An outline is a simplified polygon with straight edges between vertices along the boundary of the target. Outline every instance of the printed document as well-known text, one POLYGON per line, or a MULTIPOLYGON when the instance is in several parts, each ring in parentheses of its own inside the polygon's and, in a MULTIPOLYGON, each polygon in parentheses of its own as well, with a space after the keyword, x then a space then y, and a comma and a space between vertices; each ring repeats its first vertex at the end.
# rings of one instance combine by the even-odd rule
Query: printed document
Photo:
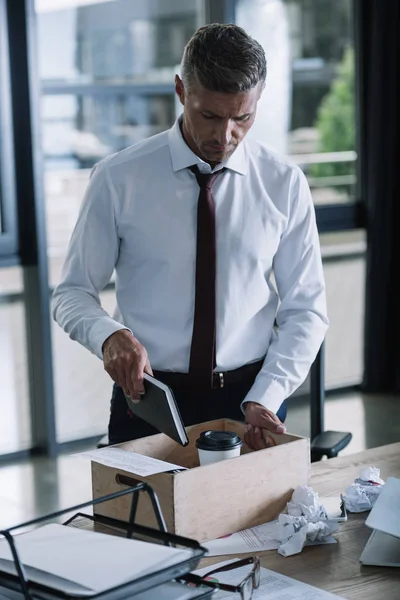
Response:
POLYGON ((207 548, 208 552, 208 556, 218 556, 222 555, 246 553, 257 551, 257 552, 278 549, 280 542, 274 536, 277 521, 274 521, 232 534, 204 543, 203 546, 207 548))
MULTIPOLYGON (((345 600, 338 596, 301 582, 265 568, 261 568, 261 579, 259 588, 253 592, 253 600, 345 600)), ((251 570, 251 564, 241 568, 226 572, 216 574, 211 576, 212 580, 235 585, 239 584, 251 570)), ((238 594, 219 591, 213 596, 213 600, 237 600, 238 594)), ((209 571, 226 564, 232 561, 226 561, 195 571, 196 574, 203 575, 209 571)))
MULTIPOLYGON (((208 556, 219 556, 272 550, 276 550, 281 546, 281 541, 276 538, 276 524, 279 522, 275 520, 258 526, 222 537, 202 544, 208 551, 208 556)), ((333 536, 328 536, 325 540, 312 542, 308 541, 304 542, 306 546, 331 544, 338 543, 333 536)))
POLYGON ((176 470, 186 470, 181 466, 140 454, 114 447, 106 447, 77 454, 76 456, 89 459, 95 462, 144 477, 159 473, 176 470))

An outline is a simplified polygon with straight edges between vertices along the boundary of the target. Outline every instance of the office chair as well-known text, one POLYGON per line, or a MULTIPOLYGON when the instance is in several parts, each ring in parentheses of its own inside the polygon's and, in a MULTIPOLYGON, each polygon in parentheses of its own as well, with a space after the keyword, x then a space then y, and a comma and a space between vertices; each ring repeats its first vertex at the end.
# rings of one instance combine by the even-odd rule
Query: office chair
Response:
POLYGON ((352 439, 352 434, 349 432, 329 431, 324 431, 325 380, 324 373, 325 343, 324 341, 310 370, 310 416, 311 424, 311 462, 315 462, 321 460, 323 456, 330 458, 336 457, 340 451, 344 449, 352 439))

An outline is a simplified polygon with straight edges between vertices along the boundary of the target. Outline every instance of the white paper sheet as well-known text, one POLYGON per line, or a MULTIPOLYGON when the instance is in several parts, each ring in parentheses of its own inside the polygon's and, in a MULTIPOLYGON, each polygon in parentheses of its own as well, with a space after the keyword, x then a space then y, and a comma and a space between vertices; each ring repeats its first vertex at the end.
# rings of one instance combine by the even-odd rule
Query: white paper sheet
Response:
POLYGON ((126 471, 143 477, 159 473, 175 470, 186 470, 181 466, 140 454, 113 447, 108 447, 90 451, 74 455, 82 458, 86 458, 98 463, 111 467, 126 471))
MULTIPOLYGON (((89 531, 57 524, 49 524, 28 532, 16 535, 14 539, 21 561, 25 565, 28 577, 33 581, 62 590, 69 595, 85 595, 89 596, 133 580, 162 568, 174 565, 191 556, 191 550, 177 549, 161 545, 89 531)), ((0 541, 0 569, 12 573, 16 573, 8 543, 3 537, 0 541)))
POLYGON ((255 550, 262 551, 278 549, 279 545, 279 541, 274 538, 272 533, 275 529, 276 520, 268 523, 245 530, 204 543, 203 546, 207 548, 209 556, 216 556, 232 554, 248 553, 255 550))
MULTIPOLYGON (((255 551, 259 552, 278 549, 282 543, 280 540, 276 539, 276 526, 279 521, 276 520, 262 525, 213 540, 202 544, 208 551, 208 556, 218 556, 249 553, 255 551)), ((324 540, 315 542, 306 541, 304 545, 320 545, 337 543, 334 537, 330 536, 324 540)))
MULTIPOLYGON (((260 587, 254 591, 253 600, 345 600, 338 596, 303 583, 265 568, 261 568, 261 578, 260 587)), ((211 576, 213 580, 217 580, 221 582, 236 585, 242 581, 252 567, 249 565, 236 570, 216 574, 211 576)), ((220 600, 237 599, 237 594, 224 592, 216 592, 212 600, 220 600)), ((202 575, 213 569, 231 562, 232 561, 225 561, 196 571, 197 574, 202 575)))

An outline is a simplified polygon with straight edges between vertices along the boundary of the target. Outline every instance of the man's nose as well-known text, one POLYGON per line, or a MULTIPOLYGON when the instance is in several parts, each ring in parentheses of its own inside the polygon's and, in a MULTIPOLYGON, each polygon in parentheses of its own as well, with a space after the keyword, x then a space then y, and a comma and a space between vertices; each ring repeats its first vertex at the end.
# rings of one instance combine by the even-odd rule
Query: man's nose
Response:
POLYGON ((228 145, 231 141, 232 137, 232 121, 228 120, 221 120, 218 125, 218 127, 215 133, 215 137, 219 145, 224 146, 228 145))

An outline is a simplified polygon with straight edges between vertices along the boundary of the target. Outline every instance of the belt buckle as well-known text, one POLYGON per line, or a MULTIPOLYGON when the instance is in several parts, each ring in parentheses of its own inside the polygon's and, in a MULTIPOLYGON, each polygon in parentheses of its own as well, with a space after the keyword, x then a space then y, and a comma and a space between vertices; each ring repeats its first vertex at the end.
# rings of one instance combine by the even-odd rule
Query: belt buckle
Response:
POLYGON ((224 373, 222 372, 215 372, 213 373, 212 384, 212 389, 220 389, 224 387, 225 385, 225 380, 224 373))
POLYGON ((219 388, 223 388, 225 384, 224 378, 224 374, 223 372, 219 372, 218 374, 219 380, 219 388))

